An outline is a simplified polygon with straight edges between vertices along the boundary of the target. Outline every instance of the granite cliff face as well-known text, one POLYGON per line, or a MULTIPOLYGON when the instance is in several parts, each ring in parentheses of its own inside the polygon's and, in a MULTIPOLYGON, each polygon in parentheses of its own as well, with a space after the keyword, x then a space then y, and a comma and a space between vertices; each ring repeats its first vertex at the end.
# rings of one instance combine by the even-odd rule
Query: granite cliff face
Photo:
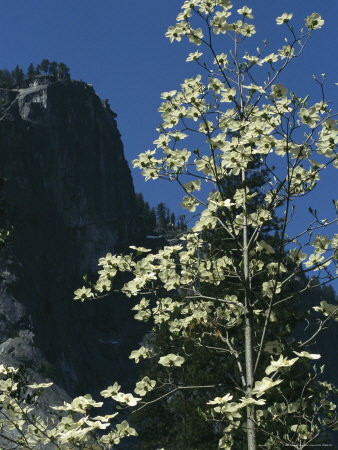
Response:
POLYGON ((135 195, 131 175, 125 157, 114 115, 106 101, 102 102, 90 85, 76 81, 58 81, 52 78, 39 76, 28 83, 26 88, 15 90, 0 90, 1 107, 0 136, 0 159, 1 175, 7 179, 4 190, 8 222, 14 226, 13 244, 2 251, 0 270, 0 361, 17 365, 23 363, 35 372, 52 378, 71 395, 94 391, 116 379, 129 381, 133 374, 127 356, 137 340, 138 333, 126 299, 119 297, 81 304, 73 301, 73 291, 83 284, 82 275, 97 270, 97 260, 108 251, 119 251, 134 243, 139 232, 137 223, 135 195))

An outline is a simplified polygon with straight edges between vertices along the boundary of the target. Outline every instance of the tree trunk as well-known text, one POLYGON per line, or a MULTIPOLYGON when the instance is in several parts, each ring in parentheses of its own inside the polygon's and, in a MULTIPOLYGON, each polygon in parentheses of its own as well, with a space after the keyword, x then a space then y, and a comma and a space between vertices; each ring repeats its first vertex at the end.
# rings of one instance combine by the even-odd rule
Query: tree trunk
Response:
MULTIPOLYGON (((247 225, 247 218, 246 197, 245 174, 245 169, 242 169, 243 197, 243 211, 244 215, 243 232, 243 263, 244 279, 245 301, 245 355, 246 377, 246 398, 252 398, 253 380, 253 355, 252 336, 250 312, 249 292, 251 281, 250 282, 249 261, 247 225)), ((256 440, 255 417, 255 410, 254 406, 247 406, 247 438, 248 450, 256 450, 256 440)))

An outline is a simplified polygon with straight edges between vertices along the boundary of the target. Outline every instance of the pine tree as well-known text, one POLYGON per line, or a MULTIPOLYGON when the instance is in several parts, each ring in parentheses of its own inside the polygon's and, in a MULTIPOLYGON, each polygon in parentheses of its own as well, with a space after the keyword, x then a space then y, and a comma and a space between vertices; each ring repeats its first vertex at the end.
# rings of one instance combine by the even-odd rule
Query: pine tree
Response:
POLYGON ((4 71, 2 68, 0 71, 0 87, 3 88, 5 87, 5 76, 4 71))
POLYGON ((177 220, 177 229, 183 231, 181 230, 186 230, 187 228, 186 222, 185 215, 180 215, 177 220))
POLYGON ((60 79, 70 79, 70 75, 69 71, 70 71, 69 67, 67 67, 67 65, 62 62, 61 61, 58 65, 57 70, 57 77, 60 79))
POLYGON ((12 78, 14 82, 17 86, 20 86, 20 84, 24 79, 24 73, 22 69, 17 65, 13 71, 12 72, 12 78))
POLYGON ((175 228, 176 224, 176 218, 174 213, 171 213, 170 216, 170 226, 173 228, 175 228))
POLYGON ((4 68, 1 72, 1 75, 2 87, 7 88, 12 88, 14 83, 13 77, 9 70, 5 69, 4 68))
POLYGON ((36 73, 33 63, 30 63, 27 70, 27 77, 28 79, 33 78, 36 74, 36 73))
POLYGON ((58 63, 54 61, 52 62, 50 62, 49 67, 49 74, 55 76, 56 76, 58 63))
POLYGON ((155 232, 156 226, 156 214, 154 206, 153 208, 151 208, 149 215, 149 229, 152 234, 155 232))
POLYGON ((169 223, 169 211, 165 203, 161 202, 156 206, 157 227, 159 232, 161 233, 166 230, 169 223))
POLYGON ((136 200, 138 216, 140 225, 142 230, 142 234, 146 235, 147 234, 151 234, 154 232, 156 225, 156 216, 154 217, 151 209, 148 202, 144 200, 142 193, 136 193, 136 200))
POLYGON ((49 65, 49 60, 47 59, 43 59, 40 64, 40 70, 46 74, 48 73, 49 65))

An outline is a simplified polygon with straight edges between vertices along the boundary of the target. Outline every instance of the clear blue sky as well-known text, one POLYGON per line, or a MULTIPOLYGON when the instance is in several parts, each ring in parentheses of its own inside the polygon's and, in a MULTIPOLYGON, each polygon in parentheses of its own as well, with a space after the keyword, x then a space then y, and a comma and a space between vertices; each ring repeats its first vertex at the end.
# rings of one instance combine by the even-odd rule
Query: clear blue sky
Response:
MULTIPOLYGON (((152 147, 152 142, 156 137, 155 129, 160 121, 158 110, 161 92, 177 88, 183 79, 196 73, 197 68, 191 63, 185 63, 187 52, 196 50, 187 44, 172 44, 163 36, 168 26, 172 25, 183 1, 179 0, 25 0, 0 0, 1 11, 0 24, 1 67, 11 69, 18 64, 26 70, 30 62, 37 64, 44 58, 65 62, 71 69, 72 79, 80 79, 93 84, 96 91, 102 98, 109 98, 111 107, 118 115, 117 119, 125 150, 126 157, 129 162, 140 153, 152 147)), ((267 38, 272 52, 283 45, 282 27, 276 27, 274 18, 284 12, 294 12, 295 27, 304 26, 303 18, 315 11, 320 13, 325 20, 325 27, 314 34, 311 44, 288 72, 283 77, 284 84, 301 96, 312 92, 315 99, 319 91, 312 79, 312 74, 327 73, 327 99, 332 99, 334 108, 338 109, 338 87, 333 84, 338 81, 338 60, 337 56, 338 29, 337 25, 338 1, 299 0, 295 1, 248 0, 247 2, 234 2, 236 8, 246 4, 253 8, 254 22, 258 31, 254 39, 262 40, 267 38)), ((136 191, 144 193, 145 199, 154 205, 163 200, 174 211, 181 214, 178 191, 167 182, 153 181, 144 182, 142 177, 133 170, 136 191)), ((337 174, 332 171, 323 182, 323 186, 314 197, 313 203, 319 207, 323 205, 323 198, 329 204, 331 198, 338 198, 337 174)))

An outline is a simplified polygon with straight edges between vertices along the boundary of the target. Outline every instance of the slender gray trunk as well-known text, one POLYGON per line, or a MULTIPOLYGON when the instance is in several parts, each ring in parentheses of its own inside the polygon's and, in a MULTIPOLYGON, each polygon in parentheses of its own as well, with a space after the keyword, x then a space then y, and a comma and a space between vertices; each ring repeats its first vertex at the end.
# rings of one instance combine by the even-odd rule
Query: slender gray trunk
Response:
MULTIPOLYGON (((247 221, 245 177, 245 170, 242 168, 243 196, 243 210, 244 214, 243 233, 243 264, 245 287, 245 306, 246 310, 245 315, 245 355, 246 377, 246 398, 252 398, 253 381, 253 364, 254 366, 253 358, 252 331, 250 313, 250 306, 249 291, 251 283, 249 268, 249 258, 247 226, 247 221)), ((256 440, 255 417, 255 408, 252 406, 247 406, 247 438, 248 450, 256 450, 256 440)))

